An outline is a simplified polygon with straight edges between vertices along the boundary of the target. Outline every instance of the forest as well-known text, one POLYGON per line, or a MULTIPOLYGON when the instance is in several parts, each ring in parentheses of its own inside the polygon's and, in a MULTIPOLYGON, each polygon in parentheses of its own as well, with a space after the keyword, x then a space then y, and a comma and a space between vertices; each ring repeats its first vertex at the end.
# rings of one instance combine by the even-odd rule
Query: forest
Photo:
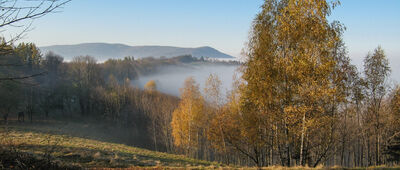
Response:
POLYGON ((62 122, 97 122, 93 124, 107 124, 120 134, 120 143, 155 151, 181 155, 190 158, 219 163, 228 166, 259 167, 280 166, 287 167, 304 166, 309 167, 330 166, 350 167, 397 166, 400 162, 400 86, 392 82, 390 64, 383 47, 377 45, 376 49, 367 49, 362 69, 353 65, 343 38, 345 26, 338 21, 329 21, 328 18, 339 3, 322 0, 266 0, 252 23, 248 42, 244 50, 246 57, 245 62, 225 62, 211 61, 186 55, 169 58, 136 58, 129 56, 122 59, 110 59, 104 62, 97 62, 95 56, 77 56, 65 63, 63 57, 51 52, 43 55, 34 43, 21 43, 15 44, 2 39, 0 43, 0 110, 3 120, 1 127, 16 124, 40 124, 51 121, 62 122), (180 96, 174 96, 158 91, 156 81, 149 81, 143 88, 135 86, 132 82, 142 76, 157 74, 164 67, 190 66, 191 65, 240 65, 230 90, 226 94, 221 85, 220 75, 210 74, 203 90, 193 77, 188 77, 180 91, 180 96))

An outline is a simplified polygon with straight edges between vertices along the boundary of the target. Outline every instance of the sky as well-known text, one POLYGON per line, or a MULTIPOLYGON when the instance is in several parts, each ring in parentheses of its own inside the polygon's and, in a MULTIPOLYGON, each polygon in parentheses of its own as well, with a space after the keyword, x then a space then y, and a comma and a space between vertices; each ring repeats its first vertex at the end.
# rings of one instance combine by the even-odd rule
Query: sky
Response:
MULTIPOLYGON (((73 44, 92 42, 119 43, 130 45, 160 45, 186 47, 193 47, 210 46, 230 55, 239 56, 247 40, 252 21, 260 9, 264 0, 141 0, 73 0, 60 11, 35 20, 30 31, 22 41, 27 42, 33 42, 39 46, 73 44)), ((363 59, 368 52, 374 50, 379 44, 385 50, 392 68, 392 77, 400 82, 400 0, 341 0, 341 5, 333 10, 329 20, 338 20, 348 28, 344 34, 344 40, 348 48, 349 55, 353 63, 361 68, 363 59)))
POLYGON ((341 5, 332 11, 332 15, 330 16, 330 20, 338 20, 346 26, 346 30, 343 37, 349 52, 349 56, 354 64, 358 66, 358 68, 362 68, 363 60, 368 53, 369 52, 373 52, 373 50, 380 45, 384 49, 392 70, 391 76, 395 82, 391 83, 400 83, 400 0, 342 0, 341 5))

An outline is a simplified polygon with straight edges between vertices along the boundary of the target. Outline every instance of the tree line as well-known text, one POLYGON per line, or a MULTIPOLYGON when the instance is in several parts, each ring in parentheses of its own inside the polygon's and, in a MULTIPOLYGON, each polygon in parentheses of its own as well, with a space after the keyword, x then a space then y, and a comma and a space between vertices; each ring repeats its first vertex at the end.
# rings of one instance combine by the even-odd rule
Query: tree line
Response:
POLYGON ((247 59, 240 69, 241 75, 236 78, 228 94, 221 94, 221 82, 217 75, 210 75, 205 86, 202 90, 193 78, 188 78, 185 82, 179 98, 158 92, 156 82, 151 81, 146 84, 144 90, 132 86, 131 81, 142 75, 154 73, 160 67, 188 62, 207 62, 190 56, 182 56, 170 59, 165 58, 157 59, 153 58, 137 59, 130 57, 122 59, 110 59, 103 63, 97 63, 95 58, 88 56, 79 56, 68 62, 64 62, 62 57, 51 52, 43 56, 33 43, 10 44, 4 40, 0 41, 0 109, 3 114, 10 114, 22 111, 26 111, 31 122, 37 119, 59 118, 84 119, 88 118, 110 122, 122 129, 128 129, 135 145, 159 151, 184 154, 191 157, 230 164, 256 166, 280 165, 285 166, 316 166, 322 164, 328 166, 339 165, 347 167, 398 164, 400 157, 400 87, 390 85, 390 72, 389 62, 382 48, 378 47, 364 58, 364 68, 361 72, 352 64, 342 37, 345 27, 338 21, 329 22, 328 18, 334 8, 338 5, 338 1, 312 0, 267 0, 254 20, 245 52, 247 59))
POLYGON ((186 55, 169 58, 162 57, 158 59, 152 57, 137 59, 128 56, 122 59, 110 59, 102 63, 97 62, 95 58, 90 56, 78 56, 67 62, 60 56, 52 52, 43 55, 34 43, 11 44, 3 39, 1 43, 0 68, 0 113, 4 119, 16 117, 18 112, 24 112, 29 122, 39 122, 43 120, 69 120, 73 121, 94 120, 112 124, 123 131, 127 131, 127 135, 131 139, 130 144, 155 150, 175 153, 175 147, 173 143, 172 130, 170 125, 173 110, 178 106, 179 97, 164 94, 158 91, 154 80, 148 82, 143 89, 134 86, 132 81, 142 76, 154 74, 168 66, 178 66, 194 64, 238 64, 210 61, 186 55))
POLYGON ((171 114, 177 105, 179 100, 177 97, 164 94, 155 90, 151 85, 146 85, 146 91, 132 85, 132 81, 143 75, 154 73, 162 66, 175 65, 191 62, 203 62, 190 56, 180 56, 168 59, 156 59, 152 58, 136 59, 129 57, 122 59, 111 59, 99 64, 93 56, 79 56, 68 62, 64 62, 62 57, 51 52, 43 55, 34 43, 22 43, 15 45, 2 41, 0 63, 0 111, 3 119, 6 115, 10 118, 15 116, 20 112, 24 112, 28 118, 28 122, 40 123, 41 120, 65 120, 78 121, 88 119, 111 123, 116 127, 126 131, 132 140, 130 144, 160 151, 174 152, 170 124, 171 114))

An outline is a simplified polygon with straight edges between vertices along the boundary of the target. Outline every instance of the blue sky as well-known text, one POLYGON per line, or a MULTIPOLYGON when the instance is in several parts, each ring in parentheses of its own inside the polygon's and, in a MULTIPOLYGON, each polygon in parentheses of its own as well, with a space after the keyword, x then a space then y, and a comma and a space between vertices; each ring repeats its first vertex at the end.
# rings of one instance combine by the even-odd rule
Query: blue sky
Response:
POLYGON ((400 82, 400 0, 342 0, 340 6, 334 10, 330 18, 333 19, 338 20, 344 24, 347 29, 344 34, 344 40, 348 48, 349 54, 354 64, 361 68, 364 57, 367 55, 368 51, 373 51, 379 44, 384 49, 389 60, 392 70, 392 77, 398 82, 400 82))
MULTIPOLYGON (((74 0, 62 8, 62 12, 49 15, 39 19, 33 23, 33 30, 29 32, 23 41, 33 42, 40 46, 60 44, 72 44, 90 42, 123 43, 130 45, 161 45, 189 47, 211 46, 221 51, 235 56, 239 55, 247 39, 252 20, 259 11, 263 1, 259 0, 74 0)), ((341 5, 334 10, 329 20, 340 20, 347 28, 344 37, 350 56, 355 64, 361 67, 363 57, 379 45, 384 48, 391 63, 393 70, 392 77, 400 81, 400 0, 342 0, 341 5)))
POLYGON ((252 20, 260 9, 261 1, 226 0, 130 0, 74 0, 64 8, 62 13, 53 14, 35 21, 34 25, 35 29, 28 34, 27 40, 36 42, 39 45, 70 44, 86 42, 99 42, 122 43, 130 45, 163 45, 189 47, 211 46, 232 55, 239 55, 244 42, 247 38, 249 28, 252 20))

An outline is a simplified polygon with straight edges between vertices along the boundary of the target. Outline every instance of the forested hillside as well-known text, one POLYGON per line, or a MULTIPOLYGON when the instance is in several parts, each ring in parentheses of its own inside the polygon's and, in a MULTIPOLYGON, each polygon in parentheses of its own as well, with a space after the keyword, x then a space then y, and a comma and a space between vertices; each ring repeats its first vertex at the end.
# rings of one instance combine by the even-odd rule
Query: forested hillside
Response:
MULTIPOLYGON (((303 168, 358 167, 397 168, 400 163, 400 87, 391 80, 390 62, 384 48, 378 45, 375 49, 366 49, 362 69, 353 65, 344 40, 345 26, 338 21, 332 21, 328 19, 341 2, 321 0, 266 0, 252 23, 248 41, 243 51, 246 58, 242 63, 232 61, 228 62, 207 60, 203 57, 187 55, 155 58, 136 58, 132 56, 98 62, 95 56, 74 56, 71 61, 64 61, 63 57, 52 52, 44 53, 33 43, 21 43, 0 39, 0 111, 1 115, 0 130, 0 168, 38 169, 55 169, 64 168, 68 169, 148 166, 156 168, 190 168, 194 166, 213 168, 220 165, 227 168, 256 167, 288 167, 303 168), (171 68, 218 65, 240 67, 234 77, 231 89, 224 89, 221 79, 224 75, 210 74, 205 82, 197 82, 194 77, 186 77, 178 97, 166 94, 159 90, 158 81, 150 80, 142 87, 135 86, 134 80, 164 72, 166 68, 171 68)), ((169 81, 175 81, 167 74, 161 74, 169 81)))
POLYGON ((70 62, 63 62, 63 57, 50 53, 43 56, 35 45, 22 43, 16 46, 8 45, 3 42, 3 48, 9 49, 8 54, 3 58, 1 71, 2 77, 10 77, 1 79, 1 101, 4 116, 16 117, 18 112, 24 112, 30 122, 45 119, 62 119, 66 118, 79 119, 97 119, 103 121, 114 122, 115 126, 134 129, 127 134, 136 139, 131 143, 148 148, 157 148, 157 150, 168 151, 173 148, 170 124, 171 114, 178 102, 179 98, 161 93, 155 90, 142 90, 132 85, 131 80, 137 79, 139 76, 157 73, 163 66, 182 66, 192 63, 215 64, 188 56, 181 56, 169 59, 158 59, 148 58, 136 60, 132 57, 114 60, 110 59, 103 63, 97 63, 93 57, 87 56, 76 57, 70 62))
POLYGON ((41 47, 39 48, 45 53, 51 51, 55 53, 63 56, 66 60, 70 60, 76 56, 85 55, 96 56, 97 60, 104 61, 110 58, 117 59, 121 59, 126 56, 134 56, 137 58, 141 58, 152 57, 157 58, 164 57, 169 58, 177 56, 186 55, 191 55, 197 58, 205 57, 210 58, 233 58, 232 56, 228 55, 217 50, 211 47, 185 48, 180 47, 164 46, 130 46, 122 44, 95 43, 94 43, 83 43, 85 44, 67 45, 60 45, 41 47))

